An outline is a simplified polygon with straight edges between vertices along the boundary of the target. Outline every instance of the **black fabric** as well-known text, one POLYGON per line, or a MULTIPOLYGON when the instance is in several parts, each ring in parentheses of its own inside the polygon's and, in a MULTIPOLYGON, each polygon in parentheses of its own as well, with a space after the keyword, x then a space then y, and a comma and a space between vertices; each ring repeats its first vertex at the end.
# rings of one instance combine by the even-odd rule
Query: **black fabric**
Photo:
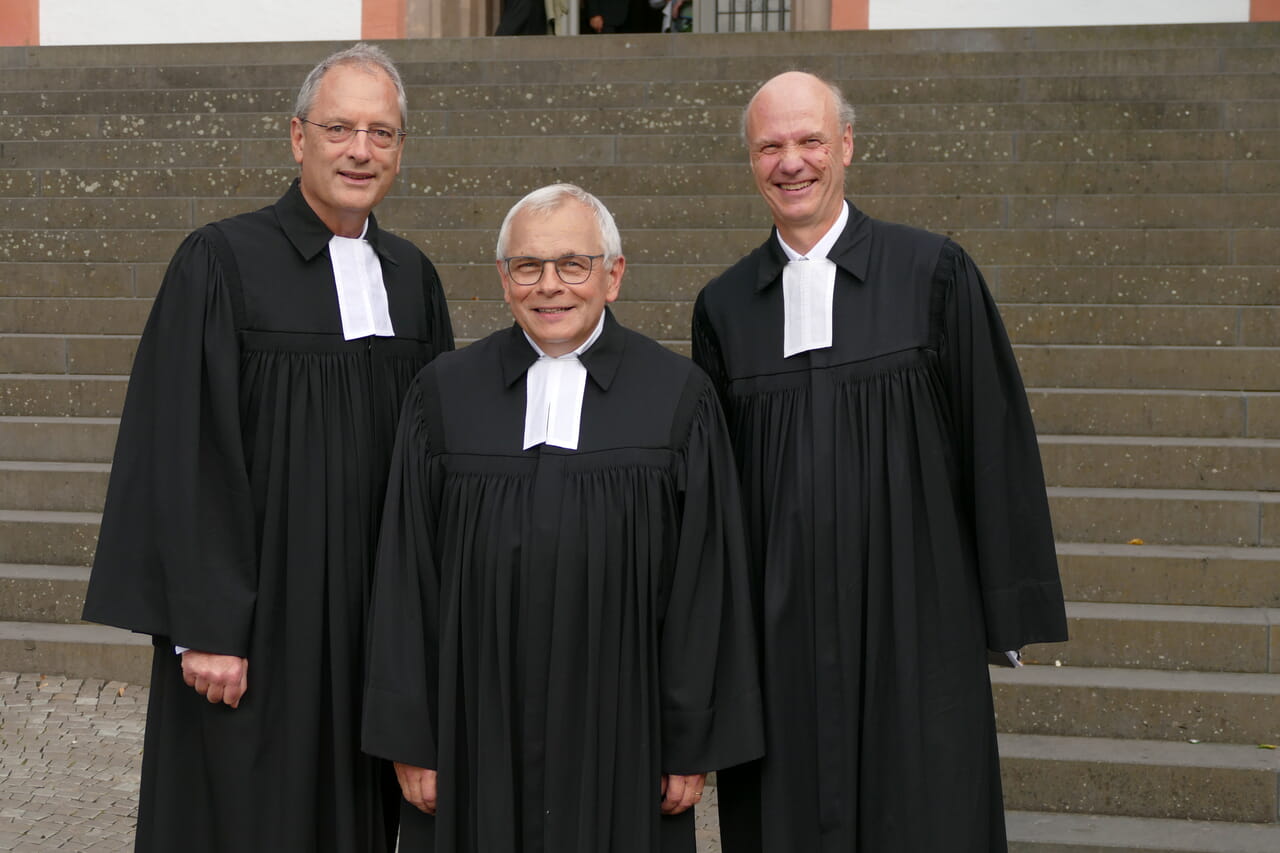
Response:
POLYGON ((275 205, 197 230, 180 246, 166 274, 139 346, 126 399, 84 618, 152 634, 156 639, 136 846, 141 853, 389 850, 394 837, 383 789, 395 784, 388 767, 358 751, 365 620, 376 535, 400 403, 413 376, 429 359, 454 344, 440 284, 431 263, 411 244, 379 230, 371 217, 367 236, 380 258, 396 337, 344 340, 327 245, 331 234, 307 206, 296 183, 275 205), (238 709, 210 704, 183 683, 175 645, 248 658, 248 690, 238 709), (239 275, 232 275, 224 252, 230 249, 239 275))
POLYGON ((828 256, 837 266, 832 347, 783 358, 782 253, 775 236, 705 287, 694 306, 693 357, 718 384, 742 480, 762 637, 767 754, 761 762, 720 774, 720 813, 725 852, 989 853, 1006 849, 987 652, 1066 638, 1065 616, 1039 455, 1025 393, 999 315, 979 271, 960 247, 938 235, 873 220, 851 206, 849 223, 828 256))
POLYGON ((544 35, 548 33, 547 18, 544 0, 505 0, 500 20, 494 34, 498 36, 527 35, 544 35))
POLYGON ((756 758, 762 751, 762 730, 739 495, 723 419, 712 385, 692 363, 617 325, 609 314, 601 337, 581 358, 588 371, 578 451, 542 445, 522 451, 527 370, 537 356, 516 326, 428 364, 410 389, 400 424, 377 565, 363 746, 373 754, 439 771, 438 814, 433 818, 403 804, 401 850, 459 853, 649 853, 694 850, 693 811, 671 819, 660 816, 660 774, 703 772, 756 758))

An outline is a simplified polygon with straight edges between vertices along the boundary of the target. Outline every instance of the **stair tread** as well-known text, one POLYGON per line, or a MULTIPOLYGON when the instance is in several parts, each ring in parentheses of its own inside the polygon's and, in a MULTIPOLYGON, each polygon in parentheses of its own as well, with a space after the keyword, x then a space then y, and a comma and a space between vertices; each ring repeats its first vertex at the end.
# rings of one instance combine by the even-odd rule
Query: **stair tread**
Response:
POLYGON ((1280 750, 1263 748, 1253 745, 1144 740, 1094 737, 998 733, 999 751, 1002 758, 1041 759, 1055 761, 1072 761, 1104 764, 1173 765, 1184 767, 1219 768, 1268 771, 1280 773, 1280 750))
POLYGON ((48 643, 82 643, 144 646, 151 644, 151 636, 113 627, 93 624, 74 624, 0 621, 0 641, 28 639, 48 643))
POLYGON ((1161 670, 1106 667, 1056 666, 1030 664, 1016 669, 1005 667, 991 667, 989 671, 993 685, 1022 685, 1164 691, 1197 691, 1230 694, 1248 694, 1280 696, 1280 674, 1263 673, 1203 672, 1188 670, 1161 670))
POLYGON ((1009 841, 1015 843, 1045 843, 1055 851, 1065 851, 1079 844, 1084 849, 1113 848, 1119 851, 1157 851, 1161 853, 1274 853, 1280 849, 1280 824, 1251 824, 1216 821, 1023 811, 1010 810, 1005 813, 1009 841))

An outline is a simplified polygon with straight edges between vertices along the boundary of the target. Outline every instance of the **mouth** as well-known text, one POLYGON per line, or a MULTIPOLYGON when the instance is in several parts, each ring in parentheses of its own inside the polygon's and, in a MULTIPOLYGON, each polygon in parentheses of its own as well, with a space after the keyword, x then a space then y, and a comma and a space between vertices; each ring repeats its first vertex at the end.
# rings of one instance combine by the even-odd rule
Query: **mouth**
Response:
POLYGON ((789 183, 779 183, 775 185, 785 192, 797 192, 803 190, 816 183, 816 180, 810 179, 811 180, 789 183))
POLYGON ((340 170, 338 174, 348 181, 362 184, 370 182, 374 179, 373 173, 351 171, 347 170, 340 170))
POLYGON ((552 307, 533 308, 535 313, 554 316, 569 312, 573 309, 566 307, 552 307))

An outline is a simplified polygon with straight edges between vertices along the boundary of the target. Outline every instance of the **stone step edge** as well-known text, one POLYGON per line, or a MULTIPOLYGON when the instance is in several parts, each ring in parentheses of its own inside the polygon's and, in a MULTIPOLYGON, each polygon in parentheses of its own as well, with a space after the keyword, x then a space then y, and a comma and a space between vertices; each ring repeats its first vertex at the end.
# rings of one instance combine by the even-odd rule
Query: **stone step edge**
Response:
POLYGON ((1172 558, 1194 560, 1215 559, 1273 561, 1280 561, 1280 547, 1263 547, 1216 545, 1134 545, 1118 543, 1075 542, 1062 540, 1056 542, 1056 550, 1059 555, 1111 557, 1123 556, 1128 557, 1158 559, 1172 558))
POLYGON ((1077 849, 1084 853, 1105 849, 1135 853, 1273 853, 1280 850, 1280 824, 1247 824, 1230 822, 1006 810, 1005 815, 1008 838, 1016 853, 1065 853, 1077 849))
POLYGON ((1069 762, 1145 766, 1171 766, 1269 772, 1280 778, 1280 749, 1260 748, 1256 745, 1205 743, 1071 736, 1001 733, 997 734, 1001 759, 1015 758, 1049 762, 1069 762))
POLYGON ((1187 605, 1078 601, 1067 601, 1066 606, 1068 619, 1101 621, 1106 620, 1131 623, 1170 623, 1267 627, 1280 627, 1280 608, 1253 607, 1245 606, 1187 605))
POLYGON ((151 636, 113 627, 94 624, 74 624, 0 621, 0 641, 27 640, 49 643, 142 646, 152 646, 151 636))
POLYGON ((1280 696, 1280 674, 1126 668, 1112 667, 1058 666, 1043 664, 1030 664, 1020 668, 990 667, 989 674, 993 685, 1009 686, 1079 688, 1105 690, 1110 688, 1162 692, 1190 691, 1262 696, 1280 696))

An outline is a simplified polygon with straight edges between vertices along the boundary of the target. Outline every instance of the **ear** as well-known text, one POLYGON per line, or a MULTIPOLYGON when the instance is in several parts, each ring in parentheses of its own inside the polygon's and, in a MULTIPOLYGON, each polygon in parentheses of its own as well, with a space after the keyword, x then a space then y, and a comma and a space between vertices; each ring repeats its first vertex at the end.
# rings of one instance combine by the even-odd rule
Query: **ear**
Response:
POLYGON ((292 117, 290 124, 291 147, 295 161, 300 165, 303 161, 303 133, 304 131, 302 121, 296 117, 292 117))
POLYGON ((850 124, 846 124, 842 135, 843 153, 843 163, 847 168, 851 163, 854 151, 854 145, 852 127, 850 124))
POLYGON ((606 285, 605 298, 606 303, 612 303, 617 299, 620 293, 620 287, 625 267, 625 258, 620 255, 615 260, 612 267, 608 273, 608 280, 606 285))
POLYGON ((511 304, 511 285, 507 277, 505 265, 503 261, 497 260, 495 264, 500 276, 504 300, 507 304, 511 304))

